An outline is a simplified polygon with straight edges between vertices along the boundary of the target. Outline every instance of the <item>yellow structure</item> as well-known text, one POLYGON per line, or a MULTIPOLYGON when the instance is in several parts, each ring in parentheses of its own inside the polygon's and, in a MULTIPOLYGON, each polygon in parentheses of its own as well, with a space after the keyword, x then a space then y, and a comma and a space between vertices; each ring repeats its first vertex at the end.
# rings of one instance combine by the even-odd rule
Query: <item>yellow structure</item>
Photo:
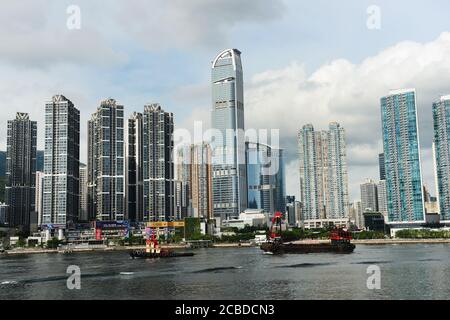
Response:
POLYGON ((147 223, 147 227, 152 228, 184 228, 185 226, 185 222, 183 221, 175 221, 173 222, 149 222, 147 223))

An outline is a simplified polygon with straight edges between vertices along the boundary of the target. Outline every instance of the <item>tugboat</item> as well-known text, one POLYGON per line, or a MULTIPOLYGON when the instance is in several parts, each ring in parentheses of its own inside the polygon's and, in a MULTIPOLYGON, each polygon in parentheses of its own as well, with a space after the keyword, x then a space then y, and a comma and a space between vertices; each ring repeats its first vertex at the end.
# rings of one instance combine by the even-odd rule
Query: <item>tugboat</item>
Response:
POLYGON ((331 232, 330 238, 330 242, 325 243, 303 242, 296 242, 284 243, 281 236, 282 213, 277 212, 272 220, 272 225, 269 240, 261 245, 260 247, 265 253, 276 254, 298 254, 321 253, 349 254, 354 252, 355 245, 351 243, 352 238, 349 232, 345 231, 342 229, 336 229, 331 232))
POLYGON ((183 252, 175 252, 170 250, 162 249, 160 247, 157 240, 153 233, 151 239, 146 240, 146 250, 134 250, 130 252, 130 256, 134 259, 138 258, 149 259, 165 258, 184 257, 189 257, 194 256, 194 253, 187 252, 181 253, 183 252))

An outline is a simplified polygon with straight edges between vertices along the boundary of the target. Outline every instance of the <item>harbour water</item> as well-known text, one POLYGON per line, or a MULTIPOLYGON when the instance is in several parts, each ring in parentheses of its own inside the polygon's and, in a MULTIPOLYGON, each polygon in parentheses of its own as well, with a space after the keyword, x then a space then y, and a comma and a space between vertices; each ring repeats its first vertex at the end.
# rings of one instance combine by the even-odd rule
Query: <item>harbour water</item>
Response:
POLYGON ((43 254, 0 257, 0 299, 114 299, 212 299, 216 300, 243 299, 365 299, 448 299, 450 295, 450 244, 428 245, 410 245, 358 246, 352 255, 319 254, 274 256, 263 255, 258 248, 210 249, 195 250, 195 257, 154 260, 131 260, 126 252, 104 252, 69 254, 43 254), (72 265, 79 266, 81 271, 81 290, 71 290, 67 289, 67 268, 72 265), (381 269, 381 290, 371 290, 367 289, 367 268, 374 265, 381 269))

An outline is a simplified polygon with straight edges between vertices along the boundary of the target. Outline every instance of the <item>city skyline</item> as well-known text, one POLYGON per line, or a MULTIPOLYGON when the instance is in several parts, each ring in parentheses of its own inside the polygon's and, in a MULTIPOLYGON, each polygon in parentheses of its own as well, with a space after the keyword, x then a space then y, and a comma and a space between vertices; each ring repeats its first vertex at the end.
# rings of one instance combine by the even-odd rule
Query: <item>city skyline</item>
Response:
MULTIPOLYGON (((0 121, 4 123, 18 112, 29 112, 31 118, 38 122, 39 137, 44 133, 44 118, 40 108, 42 101, 59 92, 69 96, 81 110, 81 146, 87 142, 86 122, 100 101, 112 96, 126 106, 125 119, 146 102, 158 101, 176 115, 175 127, 191 128, 194 120, 200 119, 209 125, 210 93, 208 63, 221 48, 237 47, 243 52, 247 127, 259 128, 270 125, 281 129, 281 147, 286 149, 286 169, 292 172, 297 168, 295 146, 295 131, 305 123, 313 123, 322 127, 332 121, 339 121, 348 131, 349 175, 350 199, 358 199, 359 185, 365 178, 375 178, 377 170, 376 155, 382 151, 381 137, 372 137, 371 132, 379 132, 378 113, 378 98, 392 88, 417 87, 419 123, 423 143, 424 181, 429 187, 433 186, 431 142, 433 137, 430 103, 448 92, 446 73, 443 80, 439 68, 447 69, 449 35, 444 20, 438 18, 449 4, 445 2, 426 4, 412 1, 405 5, 380 0, 379 6, 383 9, 381 30, 369 30, 366 25, 368 3, 351 1, 339 5, 345 20, 333 15, 339 4, 321 5, 311 22, 304 4, 294 1, 274 1, 268 6, 254 4, 241 6, 242 22, 230 15, 213 24, 209 24, 212 18, 181 20, 175 25, 152 19, 163 31, 173 27, 180 33, 166 38, 156 35, 151 42, 163 44, 151 46, 137 34, 131 33, 124 37, 123 32, 145 24, 140 15, 131 21, 125 21, 110 12, 110 8, 119 8, 123 5, 113 1, 105 10, 95 10, 97 4, 81 0, 79 4, 83 17, 81 30, 70 31, 65 27, 66 5, 39 1, 28 2, 29 12, 19 12, 12 3, 3 6, 5 17, 14 16, 28 26, 29 34, 23 34, 4 22, 3 36, 13 44, 0 53, 2 73, 0 80, 3 92, 1 104, 6 110, 0 121), (393 18, 392 12, 433 18, 423 27, 393 18), (28 57, 12 53, 21 35, 26 39, 21 42, 35 55, 28 57), (60 40, 58 46, 49 38, 41 39, 47 33, 60 40), (424 61, 415 68, 410 68, 410 61, 424 61), (103 25, 96 22, 108 20, 121 23, 103 25), (290 12, 299 12, 302 19, 294 19, 290 12), (86 43, 98 50, 86 52, 86 43), (62 74, 77 74, 62 81, 62 74), (125 47, 121 44, 134 41, 135 46, 125 47), (260 41, 256 34, 265 34, 265 41, 260 41), (197 26, 212 25, 212 31, 197 26), (355 49, 355 41, 365 44, 355 49), (347 28, 335 28, 343 22, 347 28), (44 19, 49 22, 45 25, 38 23, 44 19), (305 26, 307 21, 316 27, 305 26)), ((178 13, 189 12, 197 16, 209 4, 187 4, 171 9, 178 13)), ((298 176, 287 176, 287 193, 298 194, 298 176)), ((124 11, 129 16, 138 7, 146 18, 150 14, 141 0, 138 6, 124 11)), ((217 9, 232 13, 233 3, 219 4, 217 9)), ((5 134, 0 137, 0 150, 6 150, 5 134)), ((83 147, 80 161, 87 163, 87 154, 83 147)), ((38 149, 43 150, 43 139, 38 140, 38 149)), ((154 35, 152 28, 144 30, 154 35)))
POLYGON ((446 300, 450 289, 450 121, 450 2, 446 0, 345 0, 110 0, 106 1, 0 0, 0 163, 0 301, 27 300, 111 302, 147 300, 150 312, 173 318, 286 318, 291 309, 298 313, 303 302, 326 301, 446 300))

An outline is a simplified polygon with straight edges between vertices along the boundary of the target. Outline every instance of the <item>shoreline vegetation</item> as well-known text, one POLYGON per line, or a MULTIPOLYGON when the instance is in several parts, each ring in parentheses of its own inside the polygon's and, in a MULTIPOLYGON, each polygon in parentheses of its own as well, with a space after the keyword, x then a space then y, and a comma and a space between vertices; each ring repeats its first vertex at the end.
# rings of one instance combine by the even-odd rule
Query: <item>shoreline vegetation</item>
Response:
MULTIPOLYGON (((140 245, 138 246, 121 246, 97 248, 74 248, 69 250, 55 249, 31 248, 23 248, 10 250, 0 255, 1 256, 8 256, 32 254, 54 254, 59 253, 63 254, 78 253, 101 252, 121 252, 133 250, 145 249, 145 246, 140 245)), ((427 244, 431 245, 444 244, 450 244, 450 239, 368 239, 364 240, 353 240, 352 242, 356 245, 378 246, 385 245, 406 245, 427 244)), ((257 245, 249 243, 222 243, 218 244, 213 244, 209 249, 229 249, 244 248, 257 247, 257 245)), ((180 244, 175 245, 163 245, 162 248, 169 249, 190 249, 188 245, 180 244)), ((321 242, 326 242, 326 240, 315 240, 321 242)))

